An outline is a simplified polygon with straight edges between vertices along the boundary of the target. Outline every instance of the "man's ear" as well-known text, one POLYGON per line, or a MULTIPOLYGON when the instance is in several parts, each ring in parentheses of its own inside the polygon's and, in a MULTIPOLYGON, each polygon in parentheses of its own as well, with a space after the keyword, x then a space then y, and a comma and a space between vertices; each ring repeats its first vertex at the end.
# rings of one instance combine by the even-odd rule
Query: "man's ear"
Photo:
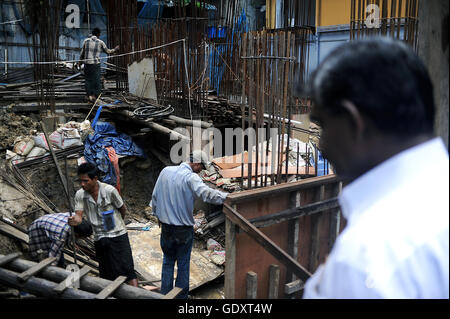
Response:
POLYGON ((364 120, 364 119, 361 114, 357 108, 352 102, 348 100, 344 100, 341 104, 344 109, 349 113, 350 118, 353 123, 356 130, 355 132, 355 136, 358 141, 363 135, 364 131, 366 127, 364 120))

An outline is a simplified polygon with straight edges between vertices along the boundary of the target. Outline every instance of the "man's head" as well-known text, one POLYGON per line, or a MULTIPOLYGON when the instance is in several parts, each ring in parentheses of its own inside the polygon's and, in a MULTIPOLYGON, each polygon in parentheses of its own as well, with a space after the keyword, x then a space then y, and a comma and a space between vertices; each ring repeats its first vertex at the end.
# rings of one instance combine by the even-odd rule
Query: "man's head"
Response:
POLYGON ((92 32, 93 35, 97 37, 99 37, 101 33, 100 29, 96 27, 95 27, 92 32))
POLYGON ((190 161, 190 165, 194 172, 198 173, 202 170, 207 168, 212 164, 208 161, 208 157, 207 155, 204 151, 198 150, 196 150, 191 153, 189 161, 190 161))
POLYGON ((74 231, 75 235, 79 238, 89 237, 92 233, 92 227, 90 224, 90 223, 83 219, 80 225, 74 226, 74 231))
POLYGON ((77 171, 80 184, 84 191, 88 191, 86 192, 91 193, 95 190, 96 184, 97 186, 99 172, 96 166, 90 163, 83 163, 78 167, 78 171, 77 171))
POLYGON ((378 38, 347 43, 332 51, 313 74, 309 84, 309 94, 314 102, 310 119, 321 127, 320 148, 324 155, 334 166, 338 174, 345 179, 354 179, 379 163, 398 152, 420 138, 433 136, 434 106, 432 84, 425 66, 413 51, 406 44, 387 38, 378 38))

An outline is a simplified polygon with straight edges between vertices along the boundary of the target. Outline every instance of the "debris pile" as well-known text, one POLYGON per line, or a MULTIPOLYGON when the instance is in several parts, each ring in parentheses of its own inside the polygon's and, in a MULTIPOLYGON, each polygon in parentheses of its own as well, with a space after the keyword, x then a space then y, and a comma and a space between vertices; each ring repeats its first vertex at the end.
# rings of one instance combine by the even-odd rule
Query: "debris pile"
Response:
POLYGON ((15 139, 19 136, 26 136, 31 134, 34 129, 35 131, 38 127, 38 123, 34 121, 29 117, 22 115, 18 115, 8 110, 0 110, 0 149, 9 149, 13 147, 15 139))
MULTIPOLYGON (((215 187, 227 192, 237 192, 248 188, 248 183, 249 161, 252 162, 252 184, 262 185, 266 183, 268 185, 277 184, 275 178, 272 182, 272 177, 276 177, 278 158, 276 158, 277 151, 272 149, 272 137, 269 142, 265 141, 259 144, 259 147, 253 146, 251 159, 247 150, 243 154, 239 154, 217 158, 213 159, 212 164, 209 168, 200 172, 200 176, 202 180, 213 185, 215 187), (259 155, 258 165, 256 163, 256 158, 257 151, 259 155), (275 160, 273 166, 272 163, 273 158, 275 160), (258 172, 256 170, 256 166, 258 166, 258 172)), ((306 143, 294 138, 288 138, 286 133, 284 136, 284 145, 289 145, 287 155, 285 151, 281 152, 282 159, 281 168, 282 166, 281 174, 286 176, 286 162, 287 168, 288 181, 300 180, 301 175, 313 174, 314 156, 314 145, 311 143, 306 143)), ((278 138, 279 142, 282 139, 278 138)))
MULTIPOLYGON (((17 164, 44 156, 49 155, 49 146, 43 132, 38 132, 37 129, 33 129, 26 135, 16 136, 10 146, 6 153, 6 159, 12 162, 13 164, 17 164)), ((86 121, 79 123, 73 121, 63 124, 59 124, 59 128, 53 132, 48 136, 52 149, 56 151, 70 148, 76 146, 82 146, 84 140, 92 131, 90 123, 87 119, 86 121)))

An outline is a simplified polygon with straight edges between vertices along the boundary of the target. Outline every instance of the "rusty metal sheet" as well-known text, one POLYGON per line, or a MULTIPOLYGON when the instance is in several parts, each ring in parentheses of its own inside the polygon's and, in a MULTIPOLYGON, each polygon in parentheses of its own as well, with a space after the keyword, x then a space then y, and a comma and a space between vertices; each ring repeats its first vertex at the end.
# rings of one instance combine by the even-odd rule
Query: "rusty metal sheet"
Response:
MULTIPOLYGON (((250 219, 272 214, 294 206, 293 197, 298 192, 300 196, 300 205, 305 205, 337 196, 337 187, 339 180, 331 176, 308 179, 304 181, 273 186, 261 189, 245 191, 226 200, 234 206, 236 211, 244 217, 250 219)), ((233 298, 246 298, 246 276, 249 271, 255 272, 258 278, 257 298, 268 298, 269 274, 269 268, 271 264, 279 264, 280 272, 279 288, 280 298, 286 297, 283 293, 287 275, 286 266, 270 254, 245 232, 241 231, 235 234, 235 257, 233 262, 227 261, 229 265, 234 265, 234 271, 230 272, 233 276, 233 291, 229 290, 233 298)), ((299 226, 297 246, 298 252, 296 261, 310 272, 314 272, 318 265, 324 262, 329 252, 331 219, 330 211, 320 212, 310 216, 299 217, 299 226)), ((288 252, 289 234, 289 223, 285 221, 280 223, 259 229, 272 241, 282 249, 288 252)), ((343 221, 339 227, 342 229, 343 221)))

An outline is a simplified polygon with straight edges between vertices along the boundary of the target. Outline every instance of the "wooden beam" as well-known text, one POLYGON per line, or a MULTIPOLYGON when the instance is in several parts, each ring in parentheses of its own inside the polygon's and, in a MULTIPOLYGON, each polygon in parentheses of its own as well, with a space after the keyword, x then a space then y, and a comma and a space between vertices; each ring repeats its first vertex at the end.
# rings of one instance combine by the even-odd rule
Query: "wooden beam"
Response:
POLYGON ((32 277, 24 283, 18 280, 17 273, 6 269, 0 268, 0 283, 3 285, 24 291, 34 295, 49 298, 57 297, 65 299, 91 299, 95 297, 95 294, 77 289, 70 288, 65 290, 61 295, 56 295, 53 290, 57 285, 57 284, 51 281, 42 278, 32 277))
POLYGON ((54 289, 55 293, 60 294, 74 282, 74 280, 78 280, 78 281, 92 270, 89 266, 85 266, 79 271, 73 272, 63 281, 56 287, 54 289))
MULTIPOLYGON (((121 285, 114 293, 114 297, 124 299, 160 299, 164 296, 159 293, 150 291, 129 285, 121 285)), ((90 276, 85 276, 80 279, 80 289, 93 293, 92 298, 111 283, 111 281, 102 278, 90 276)), ((66 279, 71 273, 71 272, 59 267, 50 266, 42 270, 40 276, 50 281, 59 283, 66 279)), ((14 260, 4 267, 8 269, 17 272, 22 272, 32 267, 37 263, 19 258, 14 260)), ((0 253, 0 258, 4 256, 0 253)), ((52 289, 58 285, 56 283, 52 289)), ((62 293, 64 295, 68 289, 62 293)))
MULTIPOLYGON (((236 257, 236 225, 228 218, 226 218, 225 223, 225 248, 226 252, 225 275, 226 280, 224 284, 225 296, 228 299, 235 299, 235 279, 236 257)), ((234 210, 236 207, 234 204, 234 210)))
POLYGON ((305 282, 312 274, 306 269, 279 247, 263 233, 242 216, 234 209, 230 207, 227 203, 224 203, 224 212, 229 220, 240 227, 242 229, 251 237, 260 244, 267 251, 276 258, 280 260, 284 265, 294 273, 301 279, 305 282))
POLYGON ((303 206, 293 208, 289 209, 276 213, 255 218, 249 220, 254 226, 260 228, 269 226, 274 224, 304 216, 310 215, 324 211, 330 209, 339 208, 339 203, 337 198, 332 198, 327 200, 321 201, 303 206))
POLYGON ((257 274, 251 271, 247 273, 247 277, 246 281, 247 283, 247 287, 246 298, 249 299, 256 299, 257 297, 257 274))
POLYGON ((183 125, 200 127, 206 129, 212 127, 212 124, 204 121, 196 120, 191 121, 190 119, 187 119, 179 117, 173 115, 169 115, 168 117, 169 119, 174 121, 179 124, 183 124, 183 125))
POLYGON ((0 266, 7 264, 12 261, 21 256, 22 256, 22 253, 20 252, 14 252, 16 253, 12 253, 0 258, 0 266))
POLYGON ((304 288, 304 284, 301 280, 298 280, 285 284, 285 294, 289 295, 299 291, 303 289, 304 288))
POLYGON ((56 257, 47 257, 47 258, 25 271, 17 275, 18 280, 22 282, 26 281, 31 277, 43 270, 43 269, 47 267, 56 260, 56 257))
POLYGON ((179 287, 175 287, 165 295, 164 296, 162 299, 174 299, 181 293, 183 289, 179 287))
MULTIPOLYGON (((311 244, 309 268, 313 271, 315 271, 319 264, 320 250, 320 238, 319 225, 321 222, 321 215, 316 215, 311 218, 311 244)), ((316 194, 317 197, 316 200, 323 201, 325 194, 325 185, 321 185, 318 192, 316 194)))
POLYGON ((269 289, 268 298, 271 299, 278 299, 278 294, 280 275, 280 269, 278 265, 272 264, 269 269, 269 289))
MULTIPOLYGON (((298 260, 298 248, 300 221, 299 217, 288 222, 288 247, 287 252, 296 260, 298 260)), ((298 190, 298 192, 292 193, 290 201, 291 203, 291 207, 297 207, 301 206, 301 194, 298 190)), ((290 271, 286 271, 286 281, 293 281, 297 279, 290 271)))
POLYGON ((119 276, 99 293, 95 296, 95 299, 105 299, 109 297, 116 289, 126 281, 127 277, 125 276, 119 276))
POLYGON ((241 192, 233 193, 229 194, 227 198, 227 202, 231 204, 240 203, 247 201, 252 201, 264 197, 271 197, 277 195, 281 193, 295 192, 304 189, 309 189, 314 187, 323 185, 327 184, 336 183, 340 181, 337 176, 333 175, 328 175, 326 176, 314 177, 295 182, 289 183, 285 183, 277 185, 269 186, 262 188, 247 190, 241 192))

